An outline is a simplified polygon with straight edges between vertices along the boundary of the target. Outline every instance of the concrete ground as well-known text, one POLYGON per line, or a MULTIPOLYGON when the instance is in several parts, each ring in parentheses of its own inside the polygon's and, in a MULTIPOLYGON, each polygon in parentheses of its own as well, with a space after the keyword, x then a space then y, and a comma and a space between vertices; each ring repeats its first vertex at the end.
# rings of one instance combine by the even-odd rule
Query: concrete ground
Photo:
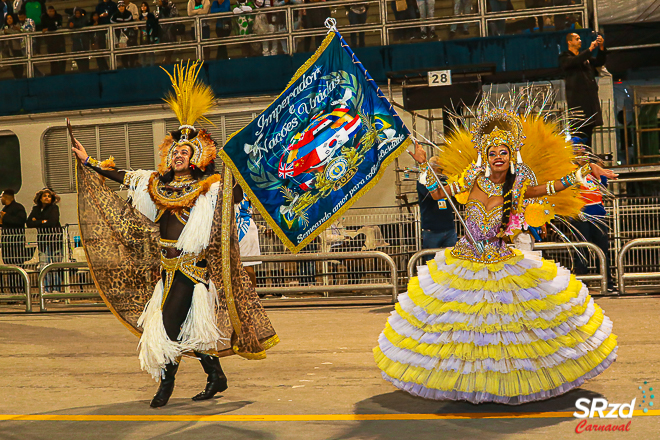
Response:
MULTIPOLYGON (((198 403, 189 399, 205 385, 205 377, 197 360, 187 359, 180 368, 173 397, 165 408, 154 410, 147 406, 158 385, 138 367, 135 338, 109 313, 0 314, 0 348, 4 354, 0 359, 0 439, 236 439, 470 439, 474 438, 509 439, 621 438, 660 438, 660 414, 657 403, 647 415, 634 415, 628 432, 574 433, 579 420, 572 417, 577 398, 605 397, 611 403, 626 403, 635 398, 641 405, 642 395, 640 388, 660 387, 660 351, 658 347, 658 321, 660 297, 630 297, 626 298, 602 298, 597 301, 613 320, 620 344, 619 359, 608 371, 577 390, 555 399, 516 407, 428 401, 397 390, 381 379, 370 352, 393 306, 376 306, 272 309, 268 311, 282 342, 270 351, 266 360, 249 361, 234 356, 221 360, 231 387, 218 398, 198 403)), ((623 422, 596 418, 590 421, 600 424, 623 422)))

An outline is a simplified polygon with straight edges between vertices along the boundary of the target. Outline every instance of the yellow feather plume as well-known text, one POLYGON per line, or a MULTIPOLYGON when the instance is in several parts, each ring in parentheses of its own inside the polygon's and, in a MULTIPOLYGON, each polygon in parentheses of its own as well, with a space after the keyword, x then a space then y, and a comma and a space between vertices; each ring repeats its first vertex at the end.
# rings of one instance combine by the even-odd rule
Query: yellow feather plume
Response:
POLYGON ((193 126, 196 121, 200 119, 210 123, 210 121, 203 116, 213 107, 215 97, 211 88, 197 79, 202 66, 203 62, 194 62, 191 64, 190 61, 184 66, 183 62, 174 66, 174 74, 172 75, 163 68, 171 80, 174 92, 169 92, 164 99, 176 115, 181 125, 188 125, 193 126))
MULTIPOLYGON (((573 145, 560 131, 556 123, 544 121, 542 117, 536 116, 531 116, 522 120, 523 130, 526 137, 521 152, 523 162, 534 172, 538 184, 543 184, 551 180, 558 180, 578 168, 574 163, 576 156, 573 145)), ((573 218, 577 217, 586 202, 579 196, 577 187, 573 187, 548 197, 549 202, 554 205, 554 214, 561 216, 573 218)))

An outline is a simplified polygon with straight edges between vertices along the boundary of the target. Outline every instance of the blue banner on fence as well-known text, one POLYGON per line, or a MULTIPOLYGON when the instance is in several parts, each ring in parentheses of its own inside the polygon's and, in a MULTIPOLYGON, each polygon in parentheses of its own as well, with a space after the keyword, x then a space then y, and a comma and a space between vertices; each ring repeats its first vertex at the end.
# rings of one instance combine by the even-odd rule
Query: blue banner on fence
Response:
POLYGON ((319 49, 298 71, 283 93, 265 110, 248 125, 231 136, 220 153, 222 159, 231 169, 250 199, 283 242, 293 252, 297 252, 310 242, 377 182, 386 168, 410 143, 409 131, 338 32, 330 32, 319 49))

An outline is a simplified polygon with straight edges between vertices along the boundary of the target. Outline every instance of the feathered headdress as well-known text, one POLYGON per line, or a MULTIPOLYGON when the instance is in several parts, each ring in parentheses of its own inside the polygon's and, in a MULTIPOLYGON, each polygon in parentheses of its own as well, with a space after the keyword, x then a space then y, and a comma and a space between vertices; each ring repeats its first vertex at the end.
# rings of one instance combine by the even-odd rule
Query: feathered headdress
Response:
POLYGON ((166 173, 171 168, 172 152, 176 146, 189 145, 192 149, 191 164, 203 170, 215 159, 217 152, 215 143, 204 130, 196 130, 194 126, 196 121, 201 120, 213 125, 204 115, 213 107, 215 99, 214 93, 209 86, 198 80, 198 75, 204 62, 189 62, 185 64, 181 63, 174 66, 173 76, 163 68, 172 82, 173 90, 168 93, 164 99, 176 115, 180 125, 179 130, 168 135, 160 146, 161 160, 158 171, 162 174, 166 173))

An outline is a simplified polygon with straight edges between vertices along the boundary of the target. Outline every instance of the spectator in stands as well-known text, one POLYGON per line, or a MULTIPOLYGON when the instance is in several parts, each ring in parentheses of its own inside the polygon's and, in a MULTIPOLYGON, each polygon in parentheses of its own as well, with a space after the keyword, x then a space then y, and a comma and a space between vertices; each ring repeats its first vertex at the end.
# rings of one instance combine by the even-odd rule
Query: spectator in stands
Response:
MULTIPOLYGON (((332 15, 329 7, 319 7, 317 8, 308 8, 302 10, 302 27, 305 29, 315 29, 320 30, 324 28, 324 24, 326 19, 332 15)), ((314 51, 322 44, 325 34, 304 38, 304 51, 307 52, 314 51), (314 40, 314 47, 312 47, 312 37, 314 40)), ((304 0, 304 4, 311 4, 323 2, 327 0, 304 0)))
POLYGON ((32 19, 27 17, 25 9, 22 9, 18 14, 18 18, 19 24, 21 27, 22 32, 34 32, 36 29, 35 23, 32 19))
MULTIPOLYGON (((177 17, 179 16, 177 6, 170 0, 157 0, 157 7, 154 13, 158 20, 177 17)), ((183 34, 186 31, 184 26, 182 30, 182 24, 169 25, 161 24, 161 42, 172 42, 176 40, 178 36, 183 34)))
MULTIPOLYGON (((261 35, 274 34, 275 30, 275 25, 274 21, 277 14, 266 14, 262 13, 255 16, 254 29, 254 34, 261 35)), ((260 43, 256 43, 254 50, 257 54, 261 48, 263 56, 277 55, 277 40, 271 38, 260 43)), ((255 0, 255 7, 260 10, 274 6, 274 0, 255 0)))
MULTIPOLYGON (((215 30, 217 38, 222 38, 230 36, 231 32, 231 20, 227 18, 221 18, 216 20, 216 26, 215 30)), ((210 14, 222 13, 226 13, 230 11, 230 0, 214 0, 210 7, 210 14)), ((216 59, 228 59, 227 45, 222 44, 218 45, 216 59)))
MULTIPOLYGON (((89 35, 86 33, 76 33, 71 35, 72 43, 72 52, 83 51, 89 51, 89 35)), ((73 16, 70 17, 68 25, 70 29, 81 29, 87 26, 87 19, 84 15, 85 11, 78 7, 75 7, 73 11, 73 16)), ((87 72, 89 69, 89 58, 83 57, 74 60, 75 65, 83 72, 87 72)))
MULTIPOLYGON (((131 46, 135 46, 137 42, 137 33, 135 27, 124 27, 115 30, 116 39, 118 48, 125 48, 131 46)), ((124 2, 120 0, 117 5, 117 11, 112 16, 110 22, 113 24, 128 24, 133 22, 133 15, 127 10, 124 2)), ((132 68, 136 66, 138 57, 135 53, 121 56, 122 64, 124 68, 132 68)))
MULTIPOLYGON (((90 42, 90 46, 91 50, 103 50, 107 48, 106 41, 106 30, 98 30, 100 31, 90 32, 89 36, 90 42)), ((102 25, 100 15, 97 11, 93 12, 89 22, 87 26, 93 27, 102 25)), ((98 70, 103 71, 109 70, 108 60, 104 57, 99 57, 95 59, 97 64, 98 70)))
MULTIPOLYGON (((188 16, 199 16, 208 15, 210 8, 210 0, 189 0, 187 6, 187 10, 188 16)), ((205 40, 210 38, 210 28, 208 20, 202 22, 202 39, 205 40)), ((210 59, 211 46, 207 46, 203 48, 203 53, 204 59, 210 59)), ((193 35, 193 41, 195 38, 195 31, 193 27, 192 31, 193 35)))
MULTIPOLYGON (((354 25, 366 24, 367 18, 368 4, 364 3, 365 4, 354 4, 346 7, 346 11, 348 16, 349 24, 354 25)), ((365 47, 365 32, 359 32, 357 33, 351 33, 350 36, 351 46, 356 47, 365 47)))
MULTIPOLYGON (((233 9, 233 13, 237 15, 236 23, 238 30, 238 35, 249 35, 253 33, 254 15, 251 13, 255 6, 252 0, 239 0, 236 7, 233 9)), ((243 57, 249 57, 254 55, 251 44, 247 43, 248 44, 242 44, 241 47, 243 57)))
POLYGON ((6 0, 0 0, 0 14, 2 14, 3 23, 8 14, 10 13, 10 9, 8 4, 6 0))
MULTIPOLYGON (((280 13, 276 15, 275 25, 277 33, 286 32, 286 18, 280 13)), ((282 6, 302 4, 304 0, 274 0, 274 6, 282 6)), ((300 9, 292 10, 293 16, 293 29, 298 30, 301 24, 300 17, 300 9)), ((282 48, 283 54, 289 54, 287 39, 281 39, 280 41, 282 48)), ((295 52, 296 41, 294 38, 293 43, 294 47, 292 48, 291 53, 295 52)))
MULTIPOLYGON (((395 0, 391 2, 391 7, 395 17, 395 20, 411 20, 417 18, 416 7, 416 0, 395 0)), ((407 40, 411 40, 415 38, 415 30, 411 28, 402 28, 394 31, 397 40, 402 41, 407 40)))
MULTIPOLYGON (((23 205, 15 201, 15 191, 11 189, 6 189, 0 196, 0 201, 4 206, 0 214, 0 225, 2 229, 2 234, 0 240, 0 247, 2 254, 2 261, 8 265, 21 265, 26 261, 25 240, 25 226, 27 215, 23 205)), ((12 292, 19 292, 22 282, 17 274, 13 274, 8 277, 12 292)))
MULTIPOLYGON (((41 19, 43 12, 43 6, 41 2, 37 0, 27 0, 23 6, 27 18, 33 21, 35 31, 40 28, 41 24, 41 19)), ((39 39, 35 39, 32 43, 38 45, 39 39)), ((32 48, 37 53, 39 53, 38 48, 32 48)))
MULTIPOLYGON (((434 16, 435 4, 435 0, 417 0, 417 4, 421 20, 432 19, 434 16)), ((426 39, 428 38, 433 39, 437 38, 434 26, 421 26, 421 39, 426 39)))
MULTIPOLYGON (((490 36, 496 36, 505 35, 506 31, 506 20, 492 20, 488 22, 489 32, 490 36)), ((489 5, 490 12, 500 12, 508 10, 513 10, 510 0, 489 0, 488 7, 489 5)))
MULTIPOLYGON (((154 14, 150 12, 148 2, 142 2, 140 9, 139 21, 145 22, 145 28, 140 30, 141 40, 141 45, 155 44, 159 43, 161 30, 159 25, 158 20, 154 14)), ((152 52, 148 52, 140 55, 142 66, 151 66, 155 64, 155 54, 152 52)))
POLYGON ((111 0, 101 0, 96 7, 96 11, 99 15, 99 24, 109 24, 111 21, 111 17, 115 14, 117 10, 117 6, 115 2, 111 0))
MULTIPOLYGON (((62 261, 63 240, 59 209, 57 205, 61 198, 53 191, 47 188, 44 188, 36 193, 34 200, 35 205, 27 219, 27 228, 37 228, 37 243, 40 255, 40 262, 42 267, 48 264, 62 261)), ((52 272, 47 277, 45 283, 47 292, 58 290, 61 284, 58 272, 52 272)))
MULTIPOLYGON (((62 26, 62 17, 51 4, 47 9, 47 13, 42 16, 41 20, 43 33, 56 33, 62 26)), ((45 38, 48 54, 53 54, 64 53, 66 50, 63 35, 51 35, 45 38)), ((50 64, 51 70, 49 75, 57 75, 65 73, 66 61, 52 61, 50 64)))
POLYGON ((597 74, 596 68, 605 65, 607 52, 604 46, 604 38, 600 35, 590 45, 588 49, 580 52, 582 43, 580 35, 572 32, 566 36, 568 50, 561 53, 559 57, 559 64, 564 73, 567 105, 570 111, 579 112, 579 116, 583 118, 585 122, 581 129, 585 139, 584 144, 592 148, 592 137, 594 128, 603 125, 598 89, 598 85, 595 78, 597 74), (592 52, 598 48, 597 56, 592 58, 592 52))
POLYGON ((131 0, 124 0, 124 3, 127 11, 131 13, 133 17, 133 21, 139 21, 140 16, 140 12, 136 4, 132 3, 131 0))
MULTIPOLYGON (((420 211, 422 235, 422 249, 434 249, 450 247, 455 245, 457 241, 457 235, 454 220, 454 212, 447 199, 434 200, 425 185, 425 181, 426 176, 422 175, 416 186, 420 211)), ((438 158, 435 156, 429 160, 429 164, 439 177, 443 171, 438 167, 438 158)), ((433 259, 432 255, 426 259, 433 259)))
MULTIPOLYGON (((462 15, 471 14, 472 10, 472 0, 454 0, 453 5, 454 16, 458 16, 462 15)), ((450 27, 450 38, 454 38, 456 33, 457 28, 457 24, 452 24, 450 27)), ((469 35, 469 28, 468 22, 462 25, 464 35, 469 35)))
MULTIPOLYGON (((23 40, 19 39, 11 39, 9 40, 0 42, 0 55, 5 58, 19 58, 23 56, 22 44, 23 40)), ((7 14, 4 18, 4 24, 1 31, 3 35, 14 35, 22 33, 22 31, 16 15, 12 14, 7 14)), ((12 65, 11 68, 13 75, 15 79, 23 78, 24 69, 23 65, 12 65)))

